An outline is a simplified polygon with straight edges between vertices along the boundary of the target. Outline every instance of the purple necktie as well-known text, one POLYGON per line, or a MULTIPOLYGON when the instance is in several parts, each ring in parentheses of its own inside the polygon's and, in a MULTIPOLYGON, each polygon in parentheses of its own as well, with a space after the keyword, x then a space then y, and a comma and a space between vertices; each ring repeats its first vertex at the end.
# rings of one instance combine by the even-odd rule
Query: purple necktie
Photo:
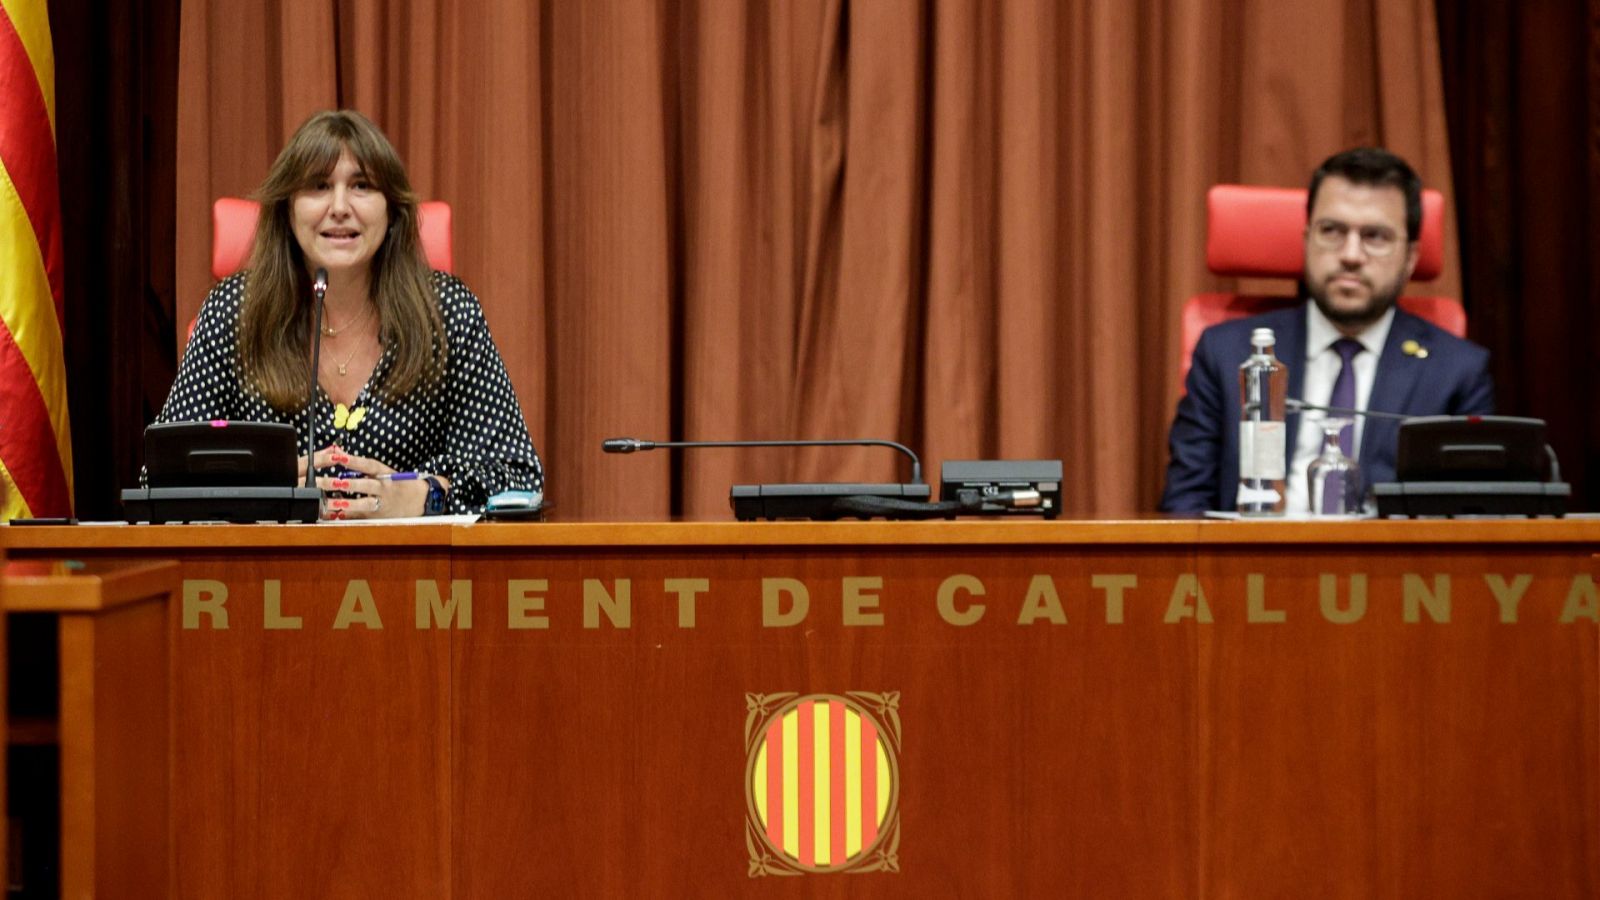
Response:
MULTIPOLYGON (((1341 338, 1332 345, 1341 357, 1341 367, 1336 379, 1328 406, 1340 409, 1354 409, 1356 402, 1355 377, 1353 357, 1364 348, 1359 342, 1350 338, 1341 338)), ((1333 474, 1328 476, 1324 484, 1323 511, 1330 513, 1341 512, 1340 501, 1343 491, 1343 475, 1333 474)), ((1353 423, 1344 427, 1340 433, 1341 452, 1347 457, 1353 458, 1353 423)), ((1339 413, 1329 413, 1334 416, 1347 415, 1339 413)))
MULTIPOLYGON (((1363 349, 1362 343, 1347 337, 1338 339, 1332 346, 1341 358, 1341 367, 1335 382, 1328 406, 1335 408, 1353 410, 1356 405, 1355 371, 1352 358, 1363 349)), ((1345 456, 1353 458, 1353 424, 1347 426, 1341 431, 1340 440, 1341 450, 1345 456)), ((1336 413, 1332 415, 1348 415, 1336 413)))

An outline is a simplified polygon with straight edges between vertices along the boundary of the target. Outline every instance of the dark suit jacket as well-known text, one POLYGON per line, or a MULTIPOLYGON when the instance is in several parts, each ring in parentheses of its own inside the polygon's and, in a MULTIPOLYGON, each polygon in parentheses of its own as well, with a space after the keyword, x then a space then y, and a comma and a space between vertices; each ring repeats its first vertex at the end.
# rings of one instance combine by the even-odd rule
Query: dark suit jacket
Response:
MULTIPOLYGON (((1161 509, 1173 511, 1234 510, 1238 480, 1239 402, 1238 369, 1250 352, 1250 333, 1257 326, 1274 329, 1277 357, 1289 367, 1289 397, 1322 404, 1328 399, 1302 397, 1307 310, 1303 304, 1257 316, 1222 323, 1207 329, 1199 340, 1169 437, 1169 462, 1161 509)), ((1486 348, 1455 337, 1420 318, 1397 309, 1377 370, 1367 409, 1415 416, 1485 414, 1493 412, 1493 390, 1486 348), (1400 348, 1409 339, 1428 351, 1426 358, 1406 355, 1400 348)), ((1372 418, 1365 421, 1358 458, 1366 485, 1394 480, 1398 421, 1372 418)), ((1287 415, 1288 453, 1291 464, 1300 417, 1287 415)))

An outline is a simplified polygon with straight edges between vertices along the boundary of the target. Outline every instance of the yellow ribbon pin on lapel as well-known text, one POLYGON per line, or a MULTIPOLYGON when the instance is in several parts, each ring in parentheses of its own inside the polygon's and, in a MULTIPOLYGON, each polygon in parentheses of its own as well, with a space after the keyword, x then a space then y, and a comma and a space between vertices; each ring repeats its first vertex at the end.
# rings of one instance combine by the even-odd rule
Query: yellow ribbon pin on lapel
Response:
POLYGON ((1429 351, 1415 340, 1409 339, 1402 343, 1401 350, 1405 355, 1415 357, 1419 359, 1426 359, 1429 355, 1429 351))

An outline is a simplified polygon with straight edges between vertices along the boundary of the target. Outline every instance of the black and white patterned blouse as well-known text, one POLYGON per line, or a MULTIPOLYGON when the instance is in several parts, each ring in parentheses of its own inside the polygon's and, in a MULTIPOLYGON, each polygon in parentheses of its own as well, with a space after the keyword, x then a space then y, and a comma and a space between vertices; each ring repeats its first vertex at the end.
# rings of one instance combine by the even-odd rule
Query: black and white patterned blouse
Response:
MULTIPOLYGON (((418 387, 406 396, 386 400, 376 389, 393 364, 392 350, 386 345, 371 377, 337 428, 335 407, 319 384, 314 416, 316 448, 337 444, 350 454, 380 461, 397 470, 440 474, 450 479, 450 512, 480 513, 490 495, 506 490, 543 491, 543 467, 532 444, 515 393, 476 297, 457 277, 437 271, 432 277, 449 343, 444 376, 436 387, 418 387), (349 412, 364 409, 358 417, 349 412)), ((272 407, 242 378, 238 355, 238 327, 247 271, 218 282, 203 303, 172 388, 157 422, 221 420, 289 423, 304 431, 305 412, 284 413, 272 407)), ((318 475, 337 474, 325 468, 318 475)))

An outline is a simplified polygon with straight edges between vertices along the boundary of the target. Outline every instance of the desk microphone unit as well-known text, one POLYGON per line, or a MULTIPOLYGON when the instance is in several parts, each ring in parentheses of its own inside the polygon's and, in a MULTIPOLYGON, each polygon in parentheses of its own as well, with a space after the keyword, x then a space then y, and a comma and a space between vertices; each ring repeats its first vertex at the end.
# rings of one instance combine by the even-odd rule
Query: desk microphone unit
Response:
POLYGON ((1561 481, 1558 461, 1545 440, 1545 423, 1539 419, 1493 416, 1435 416, 1410 418, 1399 427, 1396 468, 1397 482, 1373 485, 1380 517, 1564 517, 1571 492, 1570 485, 1561 481))
MULTIPOLYGON (((298 484, 298 433, 288 424, 216 420, 208 422, 155 423, 145 430, 146 487, 123 490, 122 497, 127 522, 162 524, 176 522, 217 521, 236 523, 275 522, 315 523, 320 517, 321 493, 315 483, 315 470, 308 463, 303 484, 298 484)), ((322 316, 329 282, 326 269, 318 267, 311 280, 312 313, 305 440, 307 461, 312 459, 322 316)))
POLYGON ((925 518, 930 509, 931 488, 921 481, 920 461, 910 449, 894 441, 874 440, 680 441, 674 442, 647 441, 629 438, 614 438, 602 441, 602 451, 609 453, 630 453, 665 448, 716 448, 826 446, 879 446, 894 449, 910 458, 912 466, 910 482, 898 484, 886 483, 810 483, 733 485, 730 492, 730 503, 736 519, 742 521, 789 519, 835 520, 843 518, 925 518))
POLYGON ((145 455, 149 486, 122 490, 126 521, 159 524, 180 522, 217 521, 237 523, 318 521, 321 491, 297 483, 297 432, 293 426, 276 423, 218 421, 155 423, 145 430, 145 455))

